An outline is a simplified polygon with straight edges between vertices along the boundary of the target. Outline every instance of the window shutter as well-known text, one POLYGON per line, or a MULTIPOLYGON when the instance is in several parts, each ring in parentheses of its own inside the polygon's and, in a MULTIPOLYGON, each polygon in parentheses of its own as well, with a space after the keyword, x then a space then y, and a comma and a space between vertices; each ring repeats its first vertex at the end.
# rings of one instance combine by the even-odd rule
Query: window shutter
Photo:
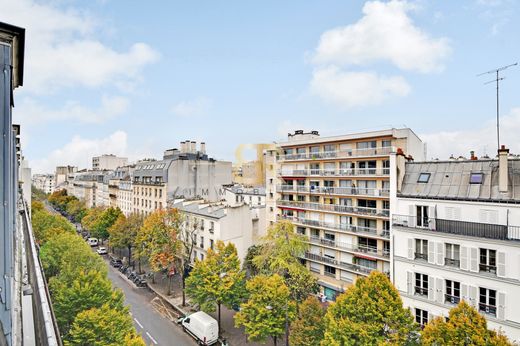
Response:
POLYGON ((434 315, 429 312, 428 313, 428 323, 430 323, 435 317, 434 315))
POLYGON ((414 240, 413 238, 409 238, 408 241, 408 259, 414 259, 414 240))
POLYGON ((461 283, 461 298, 469 302, 468 291, 469 291, 468 286, 467 284, 461 283))
POLYGON ((501 277, 505 277, 506 276, 505 257, 505 252, 499 251, 497 253, 497 276, 501 277))
POLYGON ((460 266, 462 270, 468 270, 468 248, 464 246, 461 246, 460 249, 460 266))
POLYGON ((436 281, 436 292, 437 298, 436 296, 437 302, 442 304, 444 301, 444 290, 445 292, 444 285, 444 280, 440 278, 437 278, 436 281))
POLYGON ((437 264, 440 265, 444 265, 444 257, 445 257, 444 253, 445 247, 444 248, 444 243, 440 242, 435 244, 437 245, 437 264))
POLYGON ((498 292, 498 299, 497 314, 497 318, 503 320, 505 319, 505 308, 506 304, 505 299, 505 293, 503 292, 498 292))
POLYGON ((476 248, 470 248, 470 270, 474 272, 478 272, 479 271, 478 258, 478 249, 476 248))
POLYGON ((469 293, 470 305, 471 305, 477 308, 478 307, 477 300, 477 287, 473 286, 469 286, 469 293))
POLYGON ((428 210, 429 224, 429 229, 434 230, 435 230, 436 207, 434 206, 429 206, 428 210))
POLYGON ((409 295, 413 295, 413 273, 410 271, 408 271, 407 274, 407 291, 409 295))
POLYGON ((428 241, 428 262, 432 264, 435 264, 435 243, 432 241, 428 241))
POLYGON ((414 205, 410 205, 409 208, 409 216, 408 221, 409 227, 415 227, 416 221, 416 206, 414 205))
POLYGON ((435 278, 431 276, 428 276, 428 299, 431 300, 435 300, 435 278))

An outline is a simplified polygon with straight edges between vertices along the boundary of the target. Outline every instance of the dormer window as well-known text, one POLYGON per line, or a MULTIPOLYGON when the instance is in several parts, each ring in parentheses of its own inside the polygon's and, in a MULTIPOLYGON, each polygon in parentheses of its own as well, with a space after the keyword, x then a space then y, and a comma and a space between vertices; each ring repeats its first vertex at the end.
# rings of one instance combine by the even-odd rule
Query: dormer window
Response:
POLYGON ((471 173, 470 176, 470 184, 482 184, 483 180, 483 173, 471 173))
POLYGON ((419 177, 417 181, 419 183, 428 183, 429 180, 431 175, 430 173, 420 173, 419 177))

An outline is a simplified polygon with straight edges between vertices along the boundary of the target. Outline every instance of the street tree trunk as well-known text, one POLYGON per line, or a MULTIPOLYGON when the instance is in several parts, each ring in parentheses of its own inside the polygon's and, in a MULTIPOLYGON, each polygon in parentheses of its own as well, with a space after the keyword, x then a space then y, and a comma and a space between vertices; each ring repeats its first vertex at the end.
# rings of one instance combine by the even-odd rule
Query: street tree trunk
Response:
POLYGON ((182 276, 182 306, 186 306, 186 302, 185 287, 185 275, 183 271, 182 276))
POLYGON ((216 303, 218 304, 218 333, 220 337, 221 334, 221 304, 220 302, 216 303))
POLYGON ((275 346, 277 345, 277 337, 275 336, 273 337, 274 345, 275 346))
POLYGON ((132 263, 132 267, 134 271, 135 269, 135 262, 132 262, 132 255, 131 246, 128 246, 128 251, 129 263, 132 263))
POLYGON ((172 280, 173 276, 168 273, 168 289, 167 294, 168 296, 171 295, 171 290, 172 280))

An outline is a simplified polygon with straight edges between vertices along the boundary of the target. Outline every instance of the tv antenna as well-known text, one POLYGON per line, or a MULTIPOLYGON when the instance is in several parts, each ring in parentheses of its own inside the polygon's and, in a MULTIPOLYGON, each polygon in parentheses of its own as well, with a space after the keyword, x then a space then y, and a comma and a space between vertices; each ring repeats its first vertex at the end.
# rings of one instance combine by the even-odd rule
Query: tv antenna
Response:
POLYGON ((479 74, 476 76, 479 76, 487 74, 496 74, 496 75, 495 79, 484 83, 484 84, 488 84, 494 82, 496 82, 496 109, 497 131, 497 135, 498 149, 500 149, 500 140, 499 117, 499 82, 505 79, 505 77, 500 77, 499 73, 504 70, 510 67, 512 67, 518 65, 518 63, 517 62, 512 64, 500 67, 500 68, 495 69, 485 72, 479 74))

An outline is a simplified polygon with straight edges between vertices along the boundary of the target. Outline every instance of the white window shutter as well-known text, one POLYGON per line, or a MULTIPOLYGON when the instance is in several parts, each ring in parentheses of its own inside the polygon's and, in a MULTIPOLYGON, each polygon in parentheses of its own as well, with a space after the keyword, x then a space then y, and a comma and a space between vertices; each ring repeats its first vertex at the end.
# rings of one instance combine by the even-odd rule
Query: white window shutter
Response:
POLYGON ((408 271, 407 274, 407 292, 409 295, 413 295, 413 280, 414 282, 413 273, 410 271, 408 271))
POLYGON ((499 251, 497 253, 497 276, 501 277, 505 277, 506 275, 505 256, 505 252, 499 251))
POLYGON ((444 301, 444 280, 440 278, 437 278, 436 281, 436 298, 437 302, 442 304, 444 301))
POLYGON ((414 259, 414 252, 415 242, 413 238, 408 238, 408 259, 414 259))
POLYGON ((469 286, 469 294, 470 304, 478 309, 477 298, 477 287, 473 286, 469 286))
POLYGON ((474 272, 479 272, 478 257, 478 248, 470 248, 470 270, 474 272))
POLYGON ((431 300, 435 300, 435 278, 431 276, 428 276, 428 299, 431 300))
POLYGON ((460 249, 460 268, 463 270, 468 270, 468 248, 464 246, 461 246, 460 249))
POLYGON ((435 230, 435 217, 436 219, 435 210, 435 206, 429 206, 428 215, 429 219, 428 224, 429 222, 429 229, 434 230, 435 230))
POLYGON ((435 243, 432 241, 428 241, 428 262, 432 264, 435 264, 435 243))
POLYGON ((445 255, 444 254, 445 248, 444 243, 440 242, 438 242, 437 244, 436 242, 437 250, 437 264, 440 265, 444 265, 444 259, 445 255))
POLYGON ((414 205, 410 205, 409 208, 409 218, 408 223, 409 227, 415 227, 416 221, 416 206, 414 205))
POLYGON ((498 299, 497 314, 497 318, 503 320, 505 319, 505 311, 506 301, 505 293, 503 292, 498 292, 498 299))
POLYGON ((428 323, 430 323, 435 317, 434 315, 429 312, 428 313, 428 323))

